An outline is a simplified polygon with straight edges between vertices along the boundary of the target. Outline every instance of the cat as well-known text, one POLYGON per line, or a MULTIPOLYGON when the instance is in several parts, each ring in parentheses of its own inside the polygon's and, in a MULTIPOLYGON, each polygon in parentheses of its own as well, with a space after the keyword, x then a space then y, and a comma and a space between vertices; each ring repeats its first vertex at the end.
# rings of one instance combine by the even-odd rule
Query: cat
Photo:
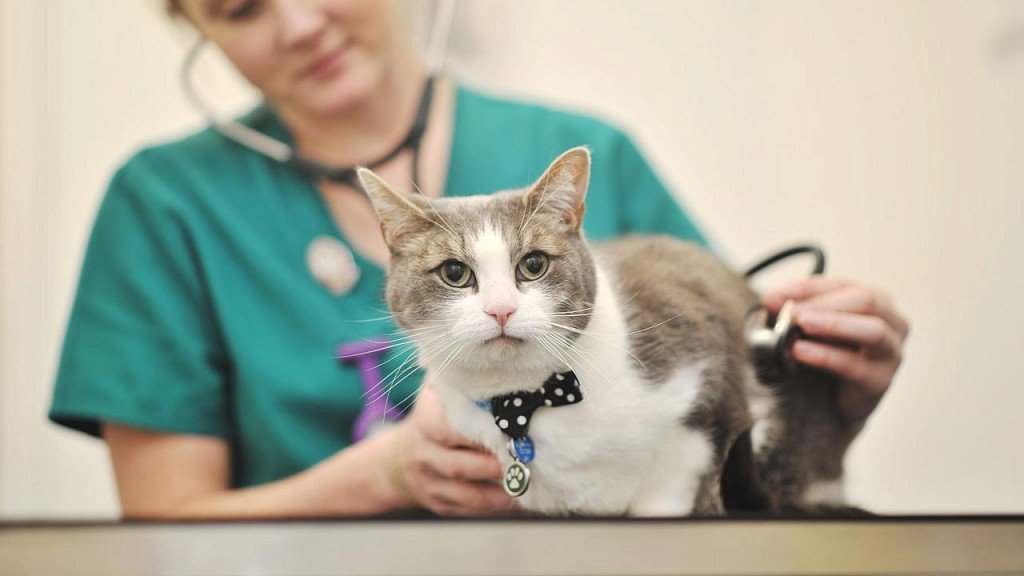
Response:
POLYGON ((582 228, 592 158, 585 146, 563 152, 531 187, 477 196, 433 199, 398 191, 365 168, 357 175, 381 220, 381 230, 390 253, 384 294, 396 324, 416 345, 419 364, 429 372, 452 429, 490 450, 507 467, 506 488, 525 489, 518 498, 523 508, 540 514, 660 517, 723 513, 727 510, 783 511, 822 501, 837 504, 842 455, 853 434, 835 412, 834 384, 823 373, 780 385, 754 373, 743 334, 746 314, 760 299, 743 278, 701 247, 666 236, 632 236, 590 245, 582 228), (525 425, 533 460, 514 467, 523 457, 510 442, 509 425, 525 425), (509 412, 530 397, 537 407, 531 417, 509 412))

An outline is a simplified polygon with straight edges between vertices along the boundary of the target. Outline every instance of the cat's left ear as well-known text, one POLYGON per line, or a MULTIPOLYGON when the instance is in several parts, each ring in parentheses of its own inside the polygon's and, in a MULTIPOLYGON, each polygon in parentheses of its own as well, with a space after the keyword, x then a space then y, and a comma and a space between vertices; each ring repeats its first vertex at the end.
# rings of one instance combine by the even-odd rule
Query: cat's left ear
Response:
POLYGON ((585 210, 585 199, 589 184, 591 159, 589 150, 582 146, 567 150, 555 160, 538 180, 526 191, 525 199, 528 209, 532 211, 554 211, 564 222, 577 229, 581 226, 585 210))
POLYGON ((427 230, 435 220, 429 214, 432 209, 423 197, 404 193, 394 188, 370 170, 362 167, 357 169, 357 174, 364 189, 380 219, 381 229, 385 242, 393 252, 405 238, 427 230))

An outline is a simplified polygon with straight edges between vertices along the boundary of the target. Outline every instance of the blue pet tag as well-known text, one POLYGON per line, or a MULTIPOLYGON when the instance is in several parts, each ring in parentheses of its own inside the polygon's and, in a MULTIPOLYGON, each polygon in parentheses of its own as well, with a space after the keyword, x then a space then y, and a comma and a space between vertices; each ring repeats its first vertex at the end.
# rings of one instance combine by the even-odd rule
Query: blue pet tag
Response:
POLYGON ((513 440, 512 444, 513 448, 513 457, 525 463, 531 462, 535 456, 535 452, 533 443, 529 436, 524 437, 513 440))

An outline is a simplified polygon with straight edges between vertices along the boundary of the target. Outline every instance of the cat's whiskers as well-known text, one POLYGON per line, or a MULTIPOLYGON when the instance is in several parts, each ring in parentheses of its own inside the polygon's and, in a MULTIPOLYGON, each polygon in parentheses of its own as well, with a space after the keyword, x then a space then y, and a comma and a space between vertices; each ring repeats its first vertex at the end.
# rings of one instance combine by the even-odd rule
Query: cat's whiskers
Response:
POLYGON ((402 336, 395 337, 391 335, 370 337, 364 336, 359 338, 360 341, 367 343, 381 343, 380 347, 362 352, 351 354, 347 354, 346 357, 357 357, 365 355, 378 353, 386 351, 399 344, 406 343, 410 337, 402 336))
POLYGON ((589 352, 564 335, 555 333, 551 333, 552 336, 560 341, 570 354, 574 354, 578 359, 586 363, 596 375, 605 381, 610 388, 616 388, 616 383, 608 378, 602 368, 589 352))
POLYGON ((416 338, 436 332, 445 331, 445 326, 442 324, 438 326, 423 327, 412 329, 403 329, 372 337, 366 336, 362 336, 358 339, 363 342, 378 342, 385 340, 381 347, 363 352, 352 354, 347 354, 346 357, 357 357, 387 351, 400 344, 406 343, 416 338))
POLYGON ((558 344, 551 333, 542 333, 537 335, 537 342, 557 360, 563 364, 569 369, 575 371, 574 367, 570 361, 558 351, 558 344))
POLYGON ((579 312, 577 313, 552 313, 548 315, 556 317, 566 318, 585 317, 593 315, 591 312, 579 312))
POLYGON ((437 333, 446 332, 447 330, 446 326, 438 326, 427 329, 409 330, 404 330, 397 333, 392 339, 393 342, 407 342, 437 333))
MULTIPOLYGON (((460 237, 456 232, 450 228, 438 222, 429 216, 427 212, 417 207, 412 207, 402 204, 401 208, 431 223, 450 234, 457 241, 460 237)), ((437 210, 433 210, 436 214, 437 210)))
MULTIPOLYGON (((555 316, 566 316, 581 315, 590 314, 597 305, 592 303, 591 305, 586 307, 574 310, 570 310, 560 311, 550 313, 550 315, 555 316)), ((567 297, 560 303, 565 303, 571 300, 571 297, 567 297)))
MULTIPOLYGON (((403 368, 397 369, 391 374, 397 374, 400 370, 405 372, 401 377, 402 378, 395 379, 376 396, 375 399, 384 398, 390 402, 389 396, 391 391, 415 373, 419 367, 417 362, 415 362, 409 366, 403 361, 403 368)), ((406 361, 411 359, 415 360, 419 355, 414 351, 406 361)), ((419 385, 416 389, 419 390, 419 385)))
MULTIPOLYGON (((381 347, 357 353, 345 354, 344 357, 346 359, 351 358, 355 358, 370 355, 376 354, 384 352, 388 350, 393 346, 389 345, 382 345, 381 347)), ((361 338, 362 341, 367 342, 373 342, 373 339, 365 338, 361 338)))
POLYGON ((392 378, 392 382, 382 389, 374 399, 373 402, 382 398, 390 402, 390 392, 394 390, 403 382, 416 372, 419 367, 416 361, 418 354, 414 352, 403 362, 403 366, 391 373, 392 376, 401 373, 401 377, 392 378), (411 364, 406 363, 410 360, 414 362, 411 364))
MULTIPOLYGON (((435 341, 446 336, 445 332, 434 335, 430 338, 419 343, 413 342, 401 342, 400 345, 392 346, 395 348, 394 357, 412 350, 412 353, 401 361, 401 363, 385 377, 381 378, 382 390, 372 401, 375 402, 383 396, 387 396, 394 384, 384 385, 388 377, 395 377, 404 370, 408 370, 415 372, 417 367, 416 360, 420 345, 426 346, 435 341), (412 365, 408 364, 413 361, 412 365)), ((373 368, 381 368, 390 361, 386 357, 382 362, 373 368)), ((362 398, 366 398, 370 393, 368 389, 366 393, 362 394, 362 398)))
MULTIPOLYGON (((639 288, 634 294, 627 299, 617 304, 621 307, 630 302, 636 298, 640 293, 639 288)), ((621 292, 624 284, 620 283, 615 291, 616 293, 621 292)))
POLYGON ((350 323, 358 323, 377 322, 387 320, 393 320, 393 315, 389 313, 389 314, 383 316, 365 319, 342 319, 341 322, 350 323))
POLYGON ((373 311, 386 314, 391 315, 391 310, 387 309, 382 309, 372 305, 368 304, 364 304, 363 306, 368 309, 373 311))
MULTIPOLYGON (((414 347, 410 344, 404 343, 400 343, 384 349, 380 349, 377 351, 385 351, 396 356, 414 347)), ((389 362, 389 360, 386 356, 382 361, 374 366, 373 369, 379 369, 389 362)), ((367 392, 364 394, 364 398, 367 392)))
MULTIPOLYGON (((394 378, 394 376, 407 370, 409 366, 408 362, 413 362, 412 367, 416 368, 415 360, 418 353, 415 347, 409 346, 400 352, 409 354, 402 360, 400 365, 386 376, 381 379, 380 386, 375 395, 367 400, 369 402, 375 402, 383 398, 387 398, 389 393, 398 382, 386 383, 389 378, 394 378)), ((363 394, 363 399, 369 394, 369 390, 363 394)), ((378 367, 382 367, 387 361, 381 363, 378 367)))
POLYGON ((388 333, 387 336, 392 337, 397 341, 402 341, 439 331, 446 331, 448 328, 448 322, 441 320, 433 320, 426 325, 413 328, 401 328, 395 331, 388 333))
POLYGON ((459 343, 457 348, 449 354, 449 355, 439 366, 434 373, 434 378, 440 378, 448 368, 452 366, 461 353, 467 349, 470 345, 472 341, 464 340, 459 343))
MULTIPOLYGON (((412 353, 403 360, 401 364, 382 379, 381 384, 381 391, 374 397, 373 402, 383 397, 387 398, 388 394, 402 382, 412 375, 420 365, 419 358, 419 352, 431 344, 441 339, 448 337, 447 333, 437 334, 431 339, 422 342, 419 346, 408 345, 408 350, 412 350, 412 353), (390 378, 391 382, 387 382, 390 378)), ((429 361, 429 357, 423 361, 429 361)))
MULTIPOLYGON (((404 410, 404 405, 412 399, 413 403, 423 386, 423 381, 421 380, 419 385, 410 393, 398 402, 394 404, 395 410, 400 412, 404 410)), ((416 369, 422 367, 418 361, 401 379, 395 382, 388 388, 387 392, 396 387, 400 383, 416 372, 416 369)), ((423 360, 427 362, 440 355, 440 351, 423 360)), ((441 349, 441 353, 453 344, 458 342, 454 340, 446 345, 441 349)), ((418 350, 410 357, 418 357, 418 350)))
MULTIPOLYGON (((587 384, 589 375, 563 356, 558 352, 559 340, 561 340, 561 345, 566 348, 570 354, 574 354, 572 343, 568 339, 561 335, 553 333, 541 334, 542 339, 547 340, 546 348, 558 359, 571 369, 575 375, 580 388, 580 393, 586 395, 588 391, 584 390, 591 387, 587 384)), ((593 417, 597 418, 597 413, 593 403, 584 402, 593 417)), ((614 388, 614 385, 607 378, 602 376, 608 384, 609 388, 614 388)), ((575 351, 576 357, 582 357, 581 351, 575 351)), ((594 371, 600 375, 602 374, 600 370, 594 371)))
POLYGON ((411 406, 415 403, 415 399, 423 388, 423 381, 417 386, 415 390, 411 392, 400 401, 395 404, 395 409, 400 412, 404 411, 406 402, 411 406))
MULTIPOLYGON (((432 375, 435 379, 440 377, 449 366, 452 361, 468 346, 469 342, 456 340, 453 339, 452 343, 456 347, 442 362, 438 369, 434 371, 432 375)), ((397 409, 401 409, 406 402, 414 403, 415 399, 422 388, 423 384, 421 380, 420 385, 412 392, 395 405, 397 409)), ((450 345, 444 349, 446 350, 451 347, 450 345)))
POLYGON ((411 343, 406 347, 406 351, 411 351, 411 354, 402 360, 398 366, 381 379, 382 383, 386 382, 385 393, 388 392, 405 378, 416 371, 420 367, 419 359, 425 349, 433 343, 446 337, 446 334, 438 334, 416 345, 411 343))
MULTIPOLYGON (((396 356, 411 349, 415 351, 415 347, 411 343, 403 342, 391 342, 389 345, 355 354, 349 354, 345 356, 346 359, 360 357, 375 354, 384 354, 383 360, 372 367, 373 370, 383 368, 389 361, 388 354, 396 356)), ((371 390, 366 390, 360 397, 365 399, 371 390)), ((383 384, 386 378, 382 378, 379 384, 383 384)))
MULTIPOLYGON (((400 332, 394 332, 386 336, 378 337, 361 337, 360 340, 364 342, 378 342, 382 339, 386 339, 387 343, 383 343, 380 347, 358 353, 346 354, 344 358, 355 358, 370 355, 395 351, 404 346, 410 346, 413 342, 415 338, 420 338, 425 335, 431 335, 430 332, 425 332, 412 336, 399 336, 395 338, 389 337, 393 334, 400 334, 400 332)), ((435 327, 430 330, 440 332, 444 331, 444 327, 435 327)), ((380 368, 386 361, 374 366, 374 368, 380 368)))
MULTIPOLYGON (((596 307, 596 303, 589 306, 576 310, 563 311, 550 313, 551 316, 569 317, 587 315, 585 314, 575 314, 578 313, 588 313, 596 307)), ((638 289, 634 294, 624 301, 618 303, 620 307, 629 303, 639 295, 640 291, 638 289)), ((568 296, 558 302, 560 303, 565 303, 570 301, 574 298, 572 296, 568 296)))
MULTIPOLYGON (((558 351, 559 344, 553 333, 543 333, 539 335, 538 342, 550 354, 557 360, 561 362, 576 375, 577 382, 579 383, 581 395, 584 392, 584 381, 583 372, 567 358, 558 351)), ((592 403, 585 403, 592 416, 596 416, 596 412, 592 403)))
MULTIPOLYGON (((372 403, 387 397, 393 385, 387 382, 388 379, 401 372, 407 367, 408 362, 415 360, 418 352, 416 348, 412 346, 408 346, 396 354, 409 353, 401 362, 399 366, 381 379, 379 388, 374 396, 365 401, 372 403)), ((386 360, 377 366, 381 368, 389 362, 386 360)), ((363 395, 364 400, 369 395, 370 391, 366 391, 363 395)))
POLYGON ((627 336, 632 335, 650 330, 657 327, 672 321, 680 317, 681 315, 677 314, 663 321, 645 328, 633 331, 627 333, 627 336))
MULTIPOLYGON (((576 375, 582 394, 584 386, 584 372, 568 358, 559 352, 560 347, 568 349, 566 351, 572 354, 570 343, 563 338, 559 339, 559 335, 552 333, 543 333, 539 335, 538 342, 557 360, 561 362, 576 375)), ((588 404, 593 415, 593 407, 588 404)))
MULTIPOLYGON (((606 338, 600 337, 598 332, 591 330, 581 329, 551 321, 543 320, 548 324, 572 332, 582 335, 587 335, 602 341, 629 355, 641 365, 646 370, 646 366, 641 359, 630 351, 620 346, 616 343, 606 338)), ((612 334, 604 333, 611 336, 612 334)))

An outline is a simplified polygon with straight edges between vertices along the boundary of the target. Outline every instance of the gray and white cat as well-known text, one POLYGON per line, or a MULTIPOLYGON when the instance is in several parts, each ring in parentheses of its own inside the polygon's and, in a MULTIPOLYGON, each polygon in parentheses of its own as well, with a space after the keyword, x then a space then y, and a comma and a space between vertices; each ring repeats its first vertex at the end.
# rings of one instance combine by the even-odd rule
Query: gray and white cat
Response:
POLYGON ((527 188, 471 197, 431 199, 398 191, 364 168, 358 175, 381 220, 382 233, 391 252, 385 294, 395 320, 416 345, 421 366, 431 373, 451 426, 510 465, 509 440, 480 402, 515 392, 536 390, 553 374, 573 370, 585 400, 575 404, 537 409, 528 427, 535 451, 529 490, 519 498, 523 508, 545 514, 660 516, 723 513, 726 508, 780 510, 816 501, 838 502, 842 455, 853 434, 835 412, 834 384, 821 375, 771 388, 756 380, 743 335, 744 316, 759 300, 743 278, 697 246, 667 237, 628 237, 591 246, 581 229, 591 161, 586 148, 573 148, 554 161, 537 182, 527 188))

